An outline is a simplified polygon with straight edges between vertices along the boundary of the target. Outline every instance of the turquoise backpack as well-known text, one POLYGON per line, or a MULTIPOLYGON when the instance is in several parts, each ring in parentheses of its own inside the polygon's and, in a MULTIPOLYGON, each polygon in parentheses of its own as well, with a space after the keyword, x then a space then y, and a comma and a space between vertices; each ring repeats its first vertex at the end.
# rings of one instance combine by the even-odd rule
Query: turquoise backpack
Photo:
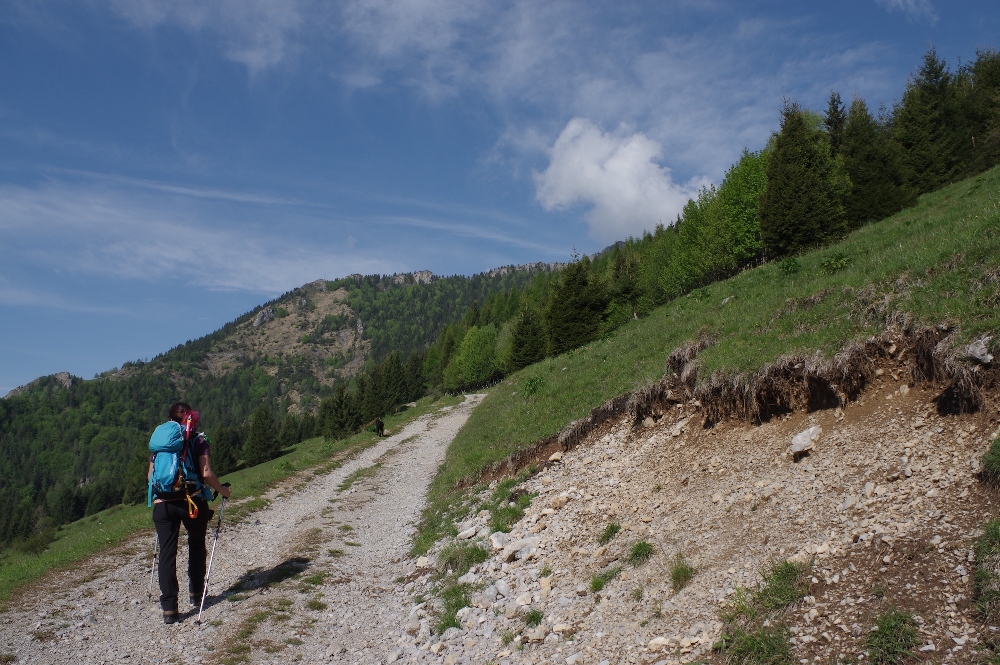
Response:
POLYGON ((166 500, 177 500, 205 495, 205 486, 197 471, 183 427, 175 421, 167 421, 156 428, 150 438, 149 449, 153 456, 153 469, 148 482, 147 506, 151 508, 154 497, 166 500))

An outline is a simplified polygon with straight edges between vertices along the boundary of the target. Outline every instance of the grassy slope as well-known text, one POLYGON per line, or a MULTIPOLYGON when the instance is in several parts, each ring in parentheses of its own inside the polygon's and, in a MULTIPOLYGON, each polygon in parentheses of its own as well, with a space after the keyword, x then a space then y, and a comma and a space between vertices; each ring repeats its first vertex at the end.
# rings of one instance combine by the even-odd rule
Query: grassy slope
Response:
POLYGON ((799 272, 787 275, 777 264, 768 264, 704 288, 679 299, 585 347, 524 369, 498 385, 476 410, 449 449, 446 461, 431 486, 430 503, 415 550, 423 551, 448 524, 444 516, 458 504, 455 484, 487 465, 559 430, 606 400, 659 379, 671 350, 707 332, 716 343, 700 355, 704 374, 753 372, 784 355, 819 351, 829 357, 853 341, 883 330, 888 315, 904 313, 918 323, 948 322, 957 326, 963 340, 1000 327, 1000 167, 923 197, 915 207, 853 233, 842 242, 798 257, 799 272), (525 383, 536 376, 542 387, 526 398, 525 383), (829 272, 845 258, 847 267, 829 272), (807 304, 805 300, 819 295, 818 304, 807 304))
MULTIPOLYGON (((86 557, 121 543, 140 531, 149 530, 150 555, 152 547, 151 511, 144 505, 114 507, 65 526, 59 530, 57 539, 41 554, 31 554, 10 550, 0 553, 0 601, 7 601, 18 587, 37 579, 50 569, 66 568, 86 557)), ((330 460, 344 453, 354 453, 377 442, 375 434, 363 432, 350 438, 332 442, 317 437, 289 448, 281 458, 227 475, 222 480, 233 484, 233 510, 226 509, 226 520, 236 519, 250 507, 260 507, 262 502, 253 500, 281 481, 301 471, 315 468, 317 473, 334 470, 339 465, 330 460)), ((449 398, 433 404, 425 397, 416 408, 385 419, 387 432, 393 433, 411 420, 445 405, 461 402, 460 398, 449 398)))

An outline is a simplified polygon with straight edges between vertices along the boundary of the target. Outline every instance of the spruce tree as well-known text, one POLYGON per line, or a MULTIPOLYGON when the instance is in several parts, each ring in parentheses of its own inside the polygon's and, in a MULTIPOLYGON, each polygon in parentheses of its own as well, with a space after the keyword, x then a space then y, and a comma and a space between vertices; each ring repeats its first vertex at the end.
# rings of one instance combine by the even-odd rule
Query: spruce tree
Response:
POLYGON ((832 156, 836 156, 840 151, 843 139, 843 135, 847 120, 847 116, 839 93, 831 91, 826 114, 824 118, 824 125, 829 137, 832 156))
POLYGON ((281 448, 287 448, 300 442, 300 421, 296 415, 289 413, 283 418, 279 434, 279 440, 281 448))
POLYGON ((557 355, 580 346, 596 339, 601 329, 603 314, 608 300, 603 287, 591 273, 589 260, 585 258, 572 263, 563 270, 561 282, 554 287, 551 303, 548 312, 548 350, 551 355, 557 355))
POLYGON ((513 372, 539 361, 545 357, 546 347, 547 342, 544 327, 539 312, 532 306, 526 303, 522 306, 513 329, 508 371, 513 372))
POLYGON ((849 228, 856 228, 865 223, 882 219, 911 204, 914 197, 905 182, 896 145, 891 140, 888 130, 873 117, 862 99, 855 97, 848 112, 841 151, 844 168, 853 185, 843 204, 849 228))
POLYGON ((963 162, 967 155, 967 147, 964 140, 967 133, 963 115, 960 110, 954 80, 945 63, 932 48, 925 54, 922 67, 908 84, 900 104, 896 109, 893 120, 894 137, 902 150, 904 171, 909 185, 919 193, 929 192, 960 177, 963 172, 963 162))
POLYGON ((828 138, 824 132, 810 127, 803 112, 797 104, 789 103, 782 111, 781 128, 773 143, 773 151, 768 161, 766 189, 761 200, 760 218, 761 234, 766 250, 774 258, 797 252, 840 235, 845 229, 842 199, 849 185, 831 155, 828 138))
POLYGON ((252 414, 250 428, 247 440, 243 448, 243 460, 249 466, 253 466, 275 458, 279 450, 278 434, 274 418, 269 408, 261 404, 252 414))
POLYGON ((238 439, 234 430, 223 427, 219 427, 214 430, 210 440, 210 462, 213 470, 218 477, 229 473, 236 469, 238 456, 237 452, 238 446, 238 439))
POLYGON ((968 173, 978 173, 1000 163, 1000 52, 993 50, 979 50, 975 61, 967 69, 967 75, 963 79, 967 84, 961 101, 970 133, 968 140, 972 147, 970 161, 967 169, 968 173))

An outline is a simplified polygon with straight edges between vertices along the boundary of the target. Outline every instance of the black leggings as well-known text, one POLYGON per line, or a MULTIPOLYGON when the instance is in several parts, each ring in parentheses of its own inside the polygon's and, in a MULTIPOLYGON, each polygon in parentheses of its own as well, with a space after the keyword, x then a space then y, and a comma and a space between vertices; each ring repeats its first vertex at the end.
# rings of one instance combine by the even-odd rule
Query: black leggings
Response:
POLYGON ((162 611, 177 611, 178 607, 177 597, 179 589, 176 572, 176 557, 180 528, 182 521, 188 533, 189 554, 188 571, 190 594, 200 598, 203 592, 206 563, 206 531, 212 512, 204 499, 195 499, 198 509, 198 515, 194 520, 188 517, 187 501, 169 501, 153 504, 153 520, 160 546, 158 573, 159 585, 161 593, 160 602, 162 611))

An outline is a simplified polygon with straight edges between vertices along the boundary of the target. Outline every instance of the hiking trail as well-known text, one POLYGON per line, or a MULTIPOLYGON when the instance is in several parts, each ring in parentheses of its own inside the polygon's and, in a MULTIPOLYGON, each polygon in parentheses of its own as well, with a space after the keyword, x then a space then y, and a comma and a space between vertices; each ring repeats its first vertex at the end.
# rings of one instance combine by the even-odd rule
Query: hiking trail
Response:
MULTIPOLYGON (((449 444, 483 395, 468 395, 463 403, 419 418, 325 474, 300 473, 265 494, 269 504, 234 524, 226 513, 214 560, 201 627, 195 624, 199 610, 186 604, 187 547, 183 528, 176 567, 181 588, 181 623, 163 625, 155 585, 152 600, 148 595, 153 537, 152 528, 118 547, 88 559, 72 570, 49 574, 14 602, 0 623, 0 652, 13 655, 18 663, 153 663, 286 662, 381 663, 401 657, 397 642, 402 638, 413 599, 398 581, 415 571, 415 563, 409 556, 411 540, 429 483, 442 461, 449 444)), ((217 512, 208 530, 209 550, 218 516, 217 512)), ((240 498, 238 486, 234 488, 234 502, 240 498)))

